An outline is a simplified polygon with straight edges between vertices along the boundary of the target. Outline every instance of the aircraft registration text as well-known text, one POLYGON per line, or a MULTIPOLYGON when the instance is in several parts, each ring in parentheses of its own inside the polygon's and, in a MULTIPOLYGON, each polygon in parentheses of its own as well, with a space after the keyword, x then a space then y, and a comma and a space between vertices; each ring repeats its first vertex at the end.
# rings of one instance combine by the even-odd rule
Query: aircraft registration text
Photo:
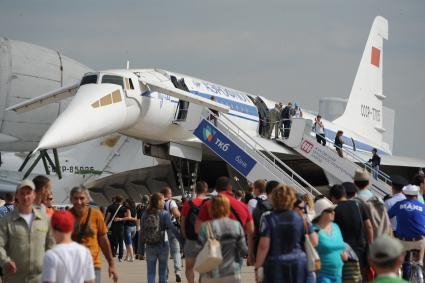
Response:
POLYGON ((381 111, 378 109, 371 107, 367 105, 361 104, 361 113, 362 117, 369 118, 371 118, 375 121, 380 122, 381 118, 381 111))

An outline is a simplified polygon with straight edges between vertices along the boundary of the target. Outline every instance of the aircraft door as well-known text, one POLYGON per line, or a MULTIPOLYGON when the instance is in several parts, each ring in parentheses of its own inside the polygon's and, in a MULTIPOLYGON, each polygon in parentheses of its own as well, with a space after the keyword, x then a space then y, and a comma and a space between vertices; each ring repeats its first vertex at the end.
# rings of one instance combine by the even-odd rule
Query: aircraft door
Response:
POLYGON ((267 106, 263 100, 262 101, 261 97, 257 96, 254 101, 255 104, 257 108, 259 116, 259 125, 258 132, 259 130, 259 135, 266 138, 269 136, 270 124, 270 115, 269 110, 267 106))
MULTIPOLYGON (((186 120, 187 118, 189 106, 189 101, 179 100, 175 115, 175 122, 181 122, 186 120)), ((179 80, 174 76, 171 76, 171 80, 173 84, 175 87, 184 91, 190 92, 188 88, 185 83, 183 78, 179 80)))

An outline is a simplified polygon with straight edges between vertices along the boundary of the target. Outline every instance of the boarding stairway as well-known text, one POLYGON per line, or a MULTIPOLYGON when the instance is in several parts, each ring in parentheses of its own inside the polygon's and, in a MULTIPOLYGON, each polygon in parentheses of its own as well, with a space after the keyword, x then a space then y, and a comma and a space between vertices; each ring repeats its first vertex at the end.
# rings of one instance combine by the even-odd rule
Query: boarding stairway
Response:
POLYGON ((315 196, 322 194, 276 156, 259 143, 249 134, 243 130, 224 114, 216 115, 208 109, 204 109, 202 115, 200 115, 201 119, 194 131, 194 135, 198 137, 203 143, 226 162, 250 181, 253 182, 259 179, 276 180, 289 185, 293 187, 297 193, 315 196))
POLYGON ((386 195, 391 193, 391 182, 389 176, 382 172, 373 168, 353 151, 343 148, 344 158, 339 156, 334 148, 333 142, 327 139, 327 145, 323 146, 316 141, 315 135, 312 131, 312 121, 301 118, 296 118, 292 120, 290 132, 288 139, 279 139, 278 141, 293 149, 303 156, 322 168, 326 172, 341 182, 352 182, 356 170, 361 169, 365 169, 371 173, 371 184, 370 189, 378 196, 382 198, 386 195), (373 178, 373 171, 377 175, 377 179, 373 178))

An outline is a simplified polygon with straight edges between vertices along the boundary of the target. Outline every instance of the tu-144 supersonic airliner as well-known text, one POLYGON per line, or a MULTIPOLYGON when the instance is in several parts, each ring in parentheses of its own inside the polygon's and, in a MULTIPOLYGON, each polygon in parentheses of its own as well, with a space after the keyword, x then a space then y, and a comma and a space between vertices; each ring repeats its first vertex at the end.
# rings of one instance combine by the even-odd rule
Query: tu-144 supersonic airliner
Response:
MULTIPOLYGON (((25 112, 69 97, 73 97, 67 109, 58 117, 45 134, 38 145, 38 149, 58 148, 75 144, 117 132, 135 138, 155 144, 166 143, 172 141, 203 150, 199 139, 194 136, 192 131, 187 130, 181 123, 188 119, 198 119, 191 108, 196 105, 219 111, 271 151, 277 154, 294 154, 291 150, 259 135, 259 108, 270 109, 276 103, 266 98, 250 94, 203 80, 173 72, 156 69, 122 69, 86 73, 78 84, 70 85, 8 108, 18 112, 25 112)), ((402 166, 423 167, 423 162, 415 159, 392 156, 390 145, 384 140, 383 135, 386 130, 383 126, 383 100, 384 100, 382 75, 383 63, 383 39, 388 39, 388 24, 385 18, 378 16, 374 20, 344 113, 333 121, 325 121, 327 138, 333 139, 337 130, 343 130, 346 147, 355 147, 357 151, 369 152, 375 147, 383 157, 383 164, 402 166)), ((304 112, 304 118, 314 120, 315 115, 304 112)))

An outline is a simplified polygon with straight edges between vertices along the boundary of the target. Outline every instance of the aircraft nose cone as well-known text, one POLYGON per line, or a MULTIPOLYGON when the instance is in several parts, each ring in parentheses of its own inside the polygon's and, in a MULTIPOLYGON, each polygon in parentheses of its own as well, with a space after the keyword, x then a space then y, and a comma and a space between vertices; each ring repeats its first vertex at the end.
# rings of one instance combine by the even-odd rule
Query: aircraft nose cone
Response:
POLYGON ((90 84, 81 86, 73 99, 64 112, 60 114, 56 120, 47 131, 40 141, 38 148, 43 149, 57 148, 72 145, 113 133, 128 127, 132 123, 134 123, 134 117, 129 118, 127 114, 127 108, 124 100, 124 96, 120 87, 112 84, 90 84))

